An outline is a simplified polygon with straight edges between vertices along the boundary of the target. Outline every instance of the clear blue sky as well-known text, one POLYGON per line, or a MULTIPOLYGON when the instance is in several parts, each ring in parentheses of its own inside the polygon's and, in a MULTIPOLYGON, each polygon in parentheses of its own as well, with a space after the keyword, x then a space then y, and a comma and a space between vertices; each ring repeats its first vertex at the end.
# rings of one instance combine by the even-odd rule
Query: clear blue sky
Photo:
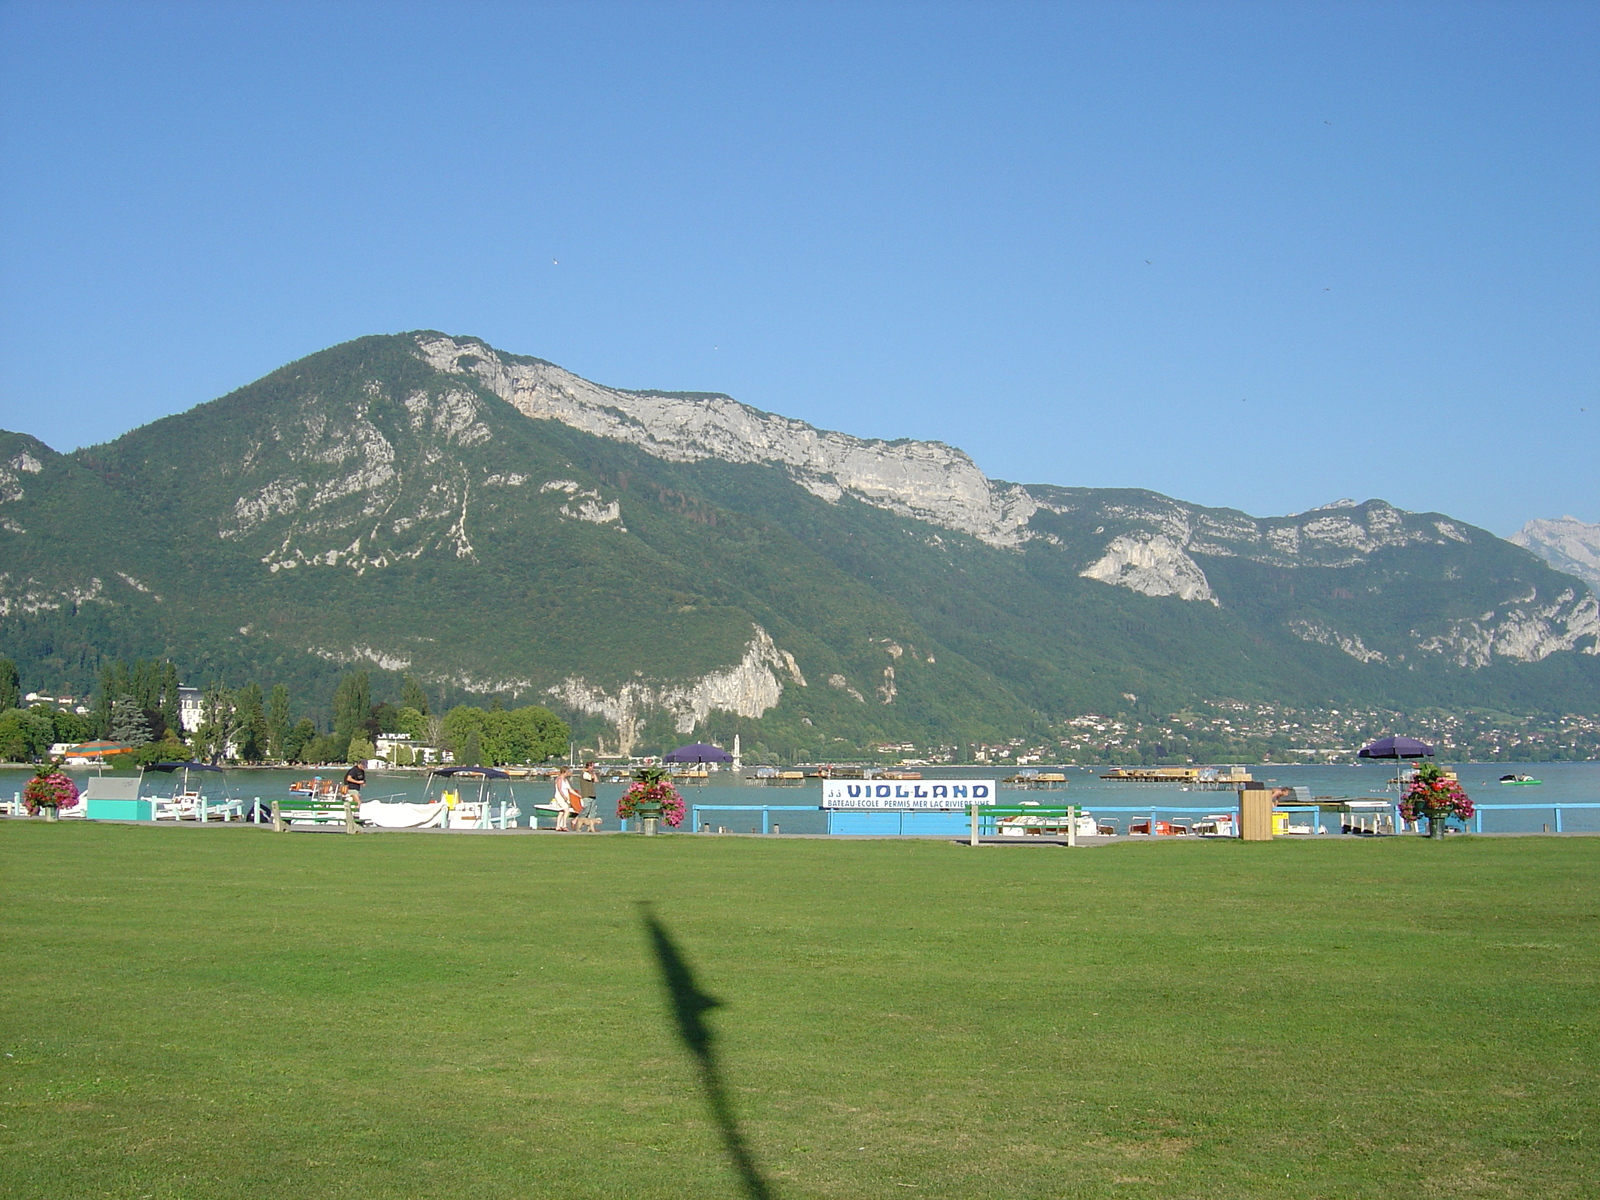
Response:
POLYGON ((700 4, 21 3, 0 1, 0 423, 69 450, 208 400, 315 349, 364 334, 433 327, 548 359, 611 386, 725 391, 750 404, 863 436, 935 438, 960 446, 1000 479, 1151 488, 1197 502, 1282 514, 1347 496, 1446 511, 1504 534, 1538 515, 1600 519, 1600 3, 700 4))

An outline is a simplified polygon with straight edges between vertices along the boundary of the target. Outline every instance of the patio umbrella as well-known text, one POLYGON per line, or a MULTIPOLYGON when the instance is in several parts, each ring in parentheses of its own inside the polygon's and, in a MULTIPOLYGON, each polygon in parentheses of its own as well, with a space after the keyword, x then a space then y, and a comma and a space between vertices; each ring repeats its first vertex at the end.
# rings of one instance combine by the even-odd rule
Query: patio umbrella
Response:
POLYGON ((697 743, 678 748, 663 756, 663 761, 674 763, 731 763, 734 757, 728 752, 718 747, 702 743, 697 743))
POLYGON ((1411 738, 1391 736, 1374 742, 1362 748, 1358 753, 1358 757, 1376 759, 1412 759, 1434 756, 1434 747, 1411 738))
POLYGON ((81 755, 106 755, 132 752, 134 747, 121 743, 110 741, 101 740, 82 743, 70 748, 70 752, 81 755))
MULTIPOLYGON (((1398 768, 1399 760, 1431 757, 1434 753, 1434 747, 1411 738, 1392 736, 1375 741, 1358 751, 1358 757, 1395 760, 1398 768)), ((1406 780, 1404 774, 1398 774, 1392 782, 1396 790, 1397 801, 1402 795, 1406 780)), ((1401 829, 1401 818, 1397 809, 1394 819, 1396 833, 1401 829)))

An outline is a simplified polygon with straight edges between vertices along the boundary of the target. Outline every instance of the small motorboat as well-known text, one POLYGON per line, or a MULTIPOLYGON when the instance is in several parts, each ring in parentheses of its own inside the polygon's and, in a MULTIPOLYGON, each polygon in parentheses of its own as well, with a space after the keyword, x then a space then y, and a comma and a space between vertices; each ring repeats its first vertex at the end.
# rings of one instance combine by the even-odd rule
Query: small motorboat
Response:
POLYGON ((151 802, 151 819, 194 820, 198 821, 219 820, 227 821, 243 817, 243 801, 227 794, 228 784, 226 774, 221 766, 193 761, 172 761, 147 764, 141 771, 140 788, 152 772, 169 776, 173 780, 171 792, 166 796, 151 794, 144 797, 151 802), (217 784, 212 790, 207 790, 207 781, 217 784))
POLYGON ((1543 781, 1524 774, 1508 774, 1500 777, 1499 782, 1506 785, 1521 786, 1541 785, 1543 781))

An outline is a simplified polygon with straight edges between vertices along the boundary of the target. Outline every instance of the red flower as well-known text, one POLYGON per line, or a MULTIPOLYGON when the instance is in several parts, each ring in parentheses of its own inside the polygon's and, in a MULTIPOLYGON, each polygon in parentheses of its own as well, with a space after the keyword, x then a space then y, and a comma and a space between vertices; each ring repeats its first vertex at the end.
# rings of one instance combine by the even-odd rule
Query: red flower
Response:
POLYGON ((64 809, 76 806, 79 801, 79 792, 74 782, 67 776, 57 771, 39 774, 28 781, 23 790, 23 799, 28 812, 35 816, 40 808, 49 807, 64 809))
POLYGON ((640 779, 633 783, 619 799, 617 813, 619 817, 624 819, 638 815, 652 815, 657 811, 669 827, 676 828, 681 824, 686 813, 686 806, 681 796, 674 787, 663 779, 640 779))

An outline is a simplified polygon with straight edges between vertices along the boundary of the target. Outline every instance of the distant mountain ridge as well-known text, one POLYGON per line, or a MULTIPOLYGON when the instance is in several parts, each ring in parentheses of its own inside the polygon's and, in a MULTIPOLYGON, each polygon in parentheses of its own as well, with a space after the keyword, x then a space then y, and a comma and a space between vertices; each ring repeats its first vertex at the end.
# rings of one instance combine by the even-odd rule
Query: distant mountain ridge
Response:
POLYGON ((1558 570, 1582 580, 1600 591, 1600 524, 1588 524, 1570 516, 1557 519, 1538 519, 1530 521, 1508 540, 1532 551, 1558 570))
POLYGON ((422 334, 417 342, 425 361, 441 372, 465 372, 530 418, 551 419, 600 437, 636 445, 655 456, 673 462, 715 461, 782 464, 796 483, 832 503, 847 492, 868 503, 969 534, 994 546, 1014 546, 1027 538, 1027 522, 1035 508, 1024 488, 990 482, 965 453, 937 442, 864 440, 758 410, 723 395, 617 390, 594 384, 543 360, 500 354, 479 340, 422 334))
POLYGON ((1600 711, 1600 617, 1595 597, 1527 551, 1443 514, 1406 513, 1376 499, 1265 519, 1145 492, 991 481, 962 451, 933 442, 863 440, 764 412, 721 395, 607 389, 542 360, 502 353, 477 340, 427 332, 359 339, 297 361, 226 397, 66 456, 20 434, 0 434, 0 650, 52 685, 84 687, 102 657, 171 655, 191 678, 285 680, 314 695, 350 665, 418 675, 442 694, 542 698, 618 744, 640 747, 699 732, 823 756, 877 739, 951 743, 1039 728, 1077 713, 1142 706, 1169 711, 1200 697, 1405 705, 1479 703, 1514 709, 1600 711))

